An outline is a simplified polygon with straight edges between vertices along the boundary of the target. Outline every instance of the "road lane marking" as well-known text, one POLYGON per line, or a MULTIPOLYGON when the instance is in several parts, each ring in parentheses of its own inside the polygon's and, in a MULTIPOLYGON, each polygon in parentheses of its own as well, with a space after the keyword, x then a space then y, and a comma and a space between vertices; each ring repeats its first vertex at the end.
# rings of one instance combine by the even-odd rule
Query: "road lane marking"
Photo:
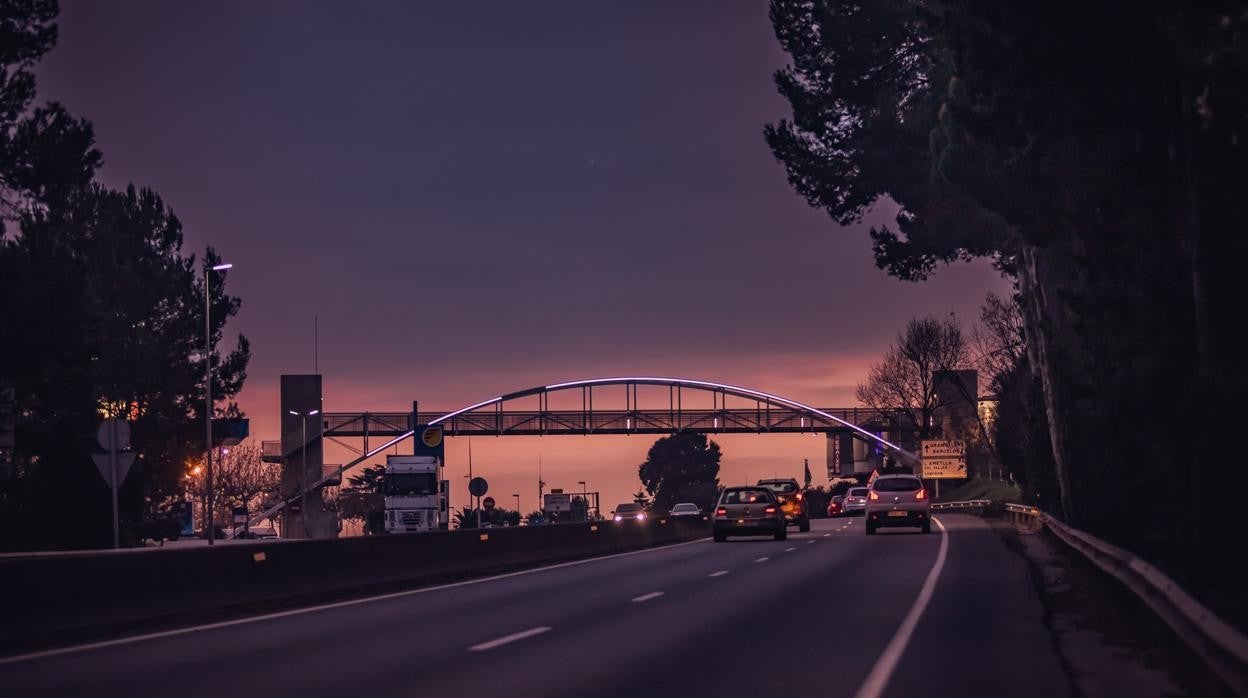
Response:
POLYGON ((830 537, 831 534, 829 533, 825 533, 824 532, 823 537, 830 537))
POLYGON ((769 557, 763 556, 765 557, 761 557, 754 560, 755 563, 759 563, 764 562, 770 559, 769 557))
POLYGON ((939 519, 933 517, 932 521, 936 523, 941 532, 941 542, 937 556, 913 605, 903 620, 896 633, 879 658, 856 694, 856 698, 878 698, 884 691, 923 613, 931 598, 947 557, 948 541, 947 531, 939 519))
POLYGON ((665 592, 659 591, 652 592, 633 598, 631 601, 635 603, 639 603, 647 601, 664 595, 665 592))
POLYGON ((59 648, 0 658, 0 666, 152 640, 282 618, 416 595, 474 585, 547 571, 625 557, 672 549, 710 541, 709 537, 690 541, 595 557, 451 583, 372 596, 218 622, 59 648))
POLYGON ((812 544, 817 542, 817 539, 813 539, 812 540, 808 540, 807 539, 806 544, 812 544))
POLYGON ((794 547, 788 547, 790 548, 786 548, 784 552, 791 552, 796 550, 796 548, 794 547))
POLYGON ((730 572, 727 570, 721 570, 712 573, 707 576, 710 577, 717 577, 725 575, 730 572))
POLYGON ((470 647, 469 651, 485 651, 514 642, 531 637, 542 634, 551 630, 553 628, 546 626, 540 626, 505 636, 483 643, 470 647))

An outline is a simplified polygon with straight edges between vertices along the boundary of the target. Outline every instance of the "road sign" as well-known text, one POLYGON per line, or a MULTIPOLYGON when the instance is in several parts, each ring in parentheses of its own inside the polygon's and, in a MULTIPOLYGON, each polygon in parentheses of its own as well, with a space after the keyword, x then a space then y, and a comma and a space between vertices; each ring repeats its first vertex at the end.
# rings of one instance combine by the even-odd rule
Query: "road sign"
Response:
POLYGON ((494 497, 485 497, 482 502, 482 507, 487 510, 491 510, 495 508, 496 504, 494 497))
POLYGON ((126 421, 118 419, 105 419, 97 429, 97 440, 100 447, 107 451, 122 450, 130 448, 131 429, 126 421))
POLYGON ((571 512, 571 495, 560 492, 543 495, 543 510, 549 512, 571 512))
POLYGON ((471 495, 479 497, 485 495, 488 489, 488 483, 484 478, 478 477, 473 477, 469 483, 469 491, 471 495))
POLYGON ((921 461, 922 477, 928 479, 959 479, 967 477, 966 454, 965 442, 948 440, 922 440, 921 461))
MULTIPOLYGON (((120 452, 116 454, 117 468, 117 478, 116 487, 120 487, 125 480, 129 470, 136 457, 136 452, 120 452)), ((112 476, 112 457, 110 453, 91 454, 93 460, 105 481, 110 487, 114 487, 112 476)))
POLYGON ((234 525, 246 525, 249 519, 247 507, 234 507, 232 511, 232 517, 234 525))

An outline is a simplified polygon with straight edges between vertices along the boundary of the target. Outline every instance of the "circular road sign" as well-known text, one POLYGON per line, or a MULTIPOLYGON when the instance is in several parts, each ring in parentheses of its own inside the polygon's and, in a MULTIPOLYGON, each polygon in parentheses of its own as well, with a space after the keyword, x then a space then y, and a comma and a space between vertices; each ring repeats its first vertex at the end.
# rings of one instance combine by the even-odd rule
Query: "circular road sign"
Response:
POLYGON ((425 428, 422 434, 422 440, 425 445, 430 448, 435 448, 442 443, 443 435, 442 429, 439 425, 425 428))
POLYGON ((469 483, 469 491, 471 495, 480 497, 488 491, 488 484, 484 478, 478 477, 473 477, 469 483))
POLYGON ((485 497, 482 503, 483 509, 490 510, 495 508, 496 503, 493 497, 485 497))
POLYGON ((124 450, 130 447, 131 430, 128 422, 118 419, 107 419, 102 421, 97 431, 97 440, 101 448, 107 451, 124 450))

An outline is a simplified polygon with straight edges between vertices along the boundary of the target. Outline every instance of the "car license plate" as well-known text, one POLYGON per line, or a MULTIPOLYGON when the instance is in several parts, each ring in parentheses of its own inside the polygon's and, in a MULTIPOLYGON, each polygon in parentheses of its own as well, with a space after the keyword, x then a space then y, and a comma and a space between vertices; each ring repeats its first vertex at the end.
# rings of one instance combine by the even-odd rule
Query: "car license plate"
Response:
POLYGON ((908 512, 901 510, 896 510, 888 512, 888 516, 893 517, 903 517, 907 516, 908 512))

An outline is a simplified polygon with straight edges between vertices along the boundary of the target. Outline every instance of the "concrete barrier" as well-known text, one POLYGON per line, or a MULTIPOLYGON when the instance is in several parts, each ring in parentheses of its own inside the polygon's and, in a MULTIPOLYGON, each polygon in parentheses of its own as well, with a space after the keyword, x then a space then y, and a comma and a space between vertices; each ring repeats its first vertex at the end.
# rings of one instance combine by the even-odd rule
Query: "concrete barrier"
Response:
POLYGON ((200 616, 284 600, 308 599, 417 585, 421 582, 625 551, 705 537, 711 529, 708 521, 658 518, 642 523, 597 522, 309 541, 277 541, 183 549, 141 549, 6 557, 0 560, 0 598, 7 599, 4 624, 0 624, 0 653, 71 639, 85 632, 115 631, 137 623, 160 623, 189 615, 200 616))

